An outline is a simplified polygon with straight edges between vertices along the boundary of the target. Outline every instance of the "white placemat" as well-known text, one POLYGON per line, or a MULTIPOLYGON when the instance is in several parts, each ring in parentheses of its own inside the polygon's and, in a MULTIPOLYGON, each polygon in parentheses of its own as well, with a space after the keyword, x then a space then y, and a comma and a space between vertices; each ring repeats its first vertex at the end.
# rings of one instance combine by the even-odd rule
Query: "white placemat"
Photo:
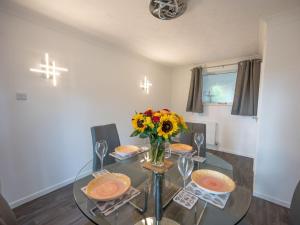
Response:
POLYGON ((131 155, 123 156, 120 155, 115 152, 111 152, 109 155, 119 160, 123 160, 131 158, 137 155, 148 151, 150 149, 148 148, 139 148, 139 149, 136 153, 131 155))
POLYGON ((194 156, 192 157, 193 161, 195 161, 200 163, 204 163, 206 160, 206 158, 199 156, 194 156))
POLYGON ((222 209, 224 208, 230 196, 230 193, 222 194, 213 194, 206 191, 197 186, 194 182, 190 182, 186 187, 185 191, 189 192, 201 199, 213 205, 222 209))
POLYGON ((179 204, 188 209, 192 209, 195 204, 197 203, 198 199, 198 197, 190 193, 183 190, 181 190, 173 199, 175 202, 179 204))
MULTIPOLYGON (((96 207, 99 209, 100 213, 105 214, 103 215, 107 216, 119 208, 124 205, 131 200, 140 194, 140 192, 138 189, 131 187, 130 188, 121 198, 109 201, 102 202, 100 201, 96 202, 96 207)), ((84 193, 86 193, 86 186, 81 189, 84 193)))
MULTIPOLYGON (((96 206, 99 210, 101 214, 102 213, 106 216, 110 214, 137 196, 141 193, 138 189, 131 187, 130 188, 121 198, 110 201, 100 202, 102 201, 95 201, 96 205, 96 206)), ((95 172, 92 174, 95 178, 100 175, 110 173, 110 172, 106 170, 101 170, 103 171, 99 171, 95 172)), ((80 189, 85 195, 87 186, 84 187, 80 189)))

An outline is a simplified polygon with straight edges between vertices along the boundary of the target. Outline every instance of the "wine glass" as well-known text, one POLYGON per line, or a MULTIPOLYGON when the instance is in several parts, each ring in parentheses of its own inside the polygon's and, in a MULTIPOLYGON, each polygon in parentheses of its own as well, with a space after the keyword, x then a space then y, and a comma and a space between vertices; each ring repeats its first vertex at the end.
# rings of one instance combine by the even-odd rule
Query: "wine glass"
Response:
POLYGON ((180 142, 180 138, 181 134, 178 134, 172 138, 172 141, 175 142, 180 142))
POLYGON ((184 188, 185 190, 186 184, 186 179, 190 176, 192 172, 194 167, 194 163, 192 159, 192 155, 190 154, 183 154, 185 155, 181 155, 178 159, 178 169, 180 173, 183 178, 184 188))
POLYGON ((198 157, 200 157, 200 153, 201 145, 203 144, 204 140, 204 134, 202 133, 195 133, 194 136, 194 141, 197 146, 198 153, 198 157))
POLYGON ((95 151, 101 162, 101 172, 103 169, 103 162, 104 158, 106 155, 108 150, 108 146, 106 140, 100 140, 95 143, 95 151))

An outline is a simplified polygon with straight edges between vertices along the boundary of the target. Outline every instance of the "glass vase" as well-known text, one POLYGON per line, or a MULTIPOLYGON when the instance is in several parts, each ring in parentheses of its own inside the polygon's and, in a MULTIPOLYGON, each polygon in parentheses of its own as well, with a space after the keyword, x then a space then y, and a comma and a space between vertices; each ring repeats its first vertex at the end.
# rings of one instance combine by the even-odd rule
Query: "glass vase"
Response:
POLYGON ((157 167, 161 167, 164 166, 165 150, 165 146, 164 142, 159 142, 159 141, 155 139, 156 140, 150 140, 151 144, 150 153, 150 160, 152 165, 157 167))

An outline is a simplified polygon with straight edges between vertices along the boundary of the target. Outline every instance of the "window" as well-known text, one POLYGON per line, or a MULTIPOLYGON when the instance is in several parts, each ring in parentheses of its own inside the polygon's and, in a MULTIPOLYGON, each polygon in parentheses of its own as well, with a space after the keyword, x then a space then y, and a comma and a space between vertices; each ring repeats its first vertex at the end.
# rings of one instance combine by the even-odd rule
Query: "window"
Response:
POLYGON ((204 72, 203 79, 203 101, 204 103, 221 104, 232 104, 234 96, 235 88, 237 73, 235 72, 228 72, 224 73, 219 72, 221 73, 209 74, 205 74, 204 72))

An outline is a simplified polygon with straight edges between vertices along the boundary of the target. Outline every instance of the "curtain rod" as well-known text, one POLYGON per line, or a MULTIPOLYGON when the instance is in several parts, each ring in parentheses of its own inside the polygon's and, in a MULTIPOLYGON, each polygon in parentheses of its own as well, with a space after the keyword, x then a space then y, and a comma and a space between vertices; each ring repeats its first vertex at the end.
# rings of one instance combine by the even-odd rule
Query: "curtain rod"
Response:
MULTIPOLYGON (((201 68, 205 69, 214 68, 223 67, 224 69, 225 66, 238 65, 239 62, 234 62, 236 63, 231 63, 225 64, 214 66, 204 66, 201 68)), ((261 59, 259 57, 257 58, 256 59, 262 60, 263 59, 261 59)), ((254 60, 256 58, 253 58, 254 60)))
POLYGON ((203 73, 203 76, 212 76, 224 74, 231 74, 234 72, 232 71, 228 72, 224 72, 210 73, 203 73))
POLYGON ((227 66, 236 65, 238 64, 238 62, 236 63, 225 64, 214 66, 203 67, 201 68, 207 69, 212 68, 223 67, 227 66))

